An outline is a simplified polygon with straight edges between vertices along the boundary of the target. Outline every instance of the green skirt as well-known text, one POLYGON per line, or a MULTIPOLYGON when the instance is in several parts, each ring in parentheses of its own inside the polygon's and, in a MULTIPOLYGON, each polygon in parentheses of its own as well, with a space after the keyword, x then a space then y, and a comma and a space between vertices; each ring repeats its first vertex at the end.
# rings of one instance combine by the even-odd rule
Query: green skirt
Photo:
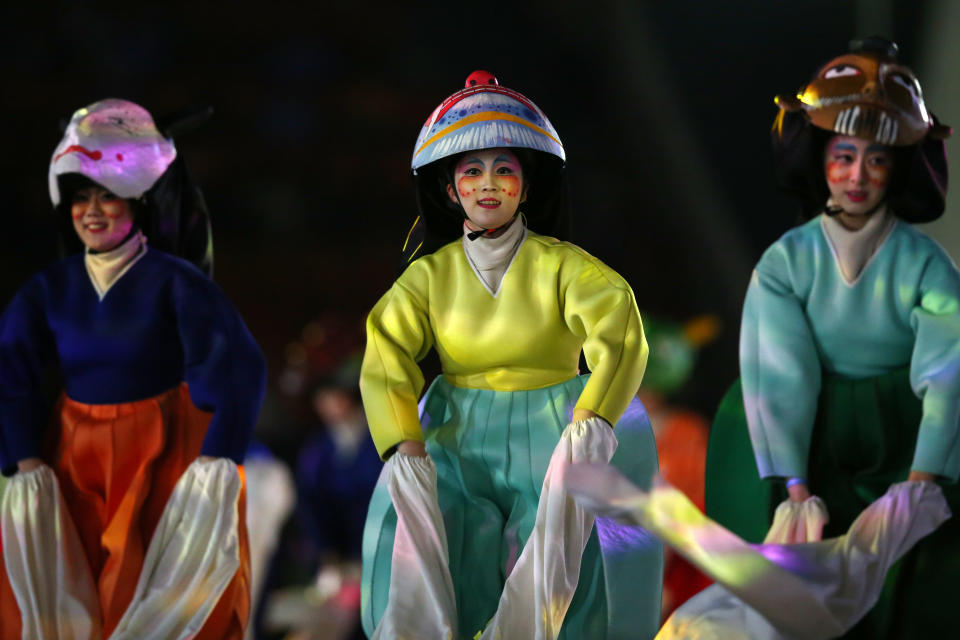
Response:
MULTIPOLYGON (((549 460, 588 377, 583 375, 550 387, 526 391, 506 392, 454 387, 441 376, 434 381, 420 405, 427 450, 437 467, 439 500, 448 539, 450 568, 455 590, 460 638, 470 639, 487 624, 496 611, 508 569, 514 565, 534 525, 539 496, 549 460)), ((562 627, 560 639, 653 638, 658 630, 663 559, 662 545, 644 530, 599 519, 584 551, 578 586, 562 627)), ((365 633, 372 634, 387 605, 396 518, 383 475, 372 497, 363 537, 362 620, 365 633)), ((646 413, 635 398, 615 428, 619 446, 611 462, 639 486, 647 487, 658 469, 654 437, 646 413)))
MULTIPOLYGON (((912 393, 907 368, 873 378, 856 380, 824 373, 808 463, 808 485, 811 493, 824 499, 830 518, 823 537, 841 536, 868 505, 885 493, 891 484, 906 480, 910 470, 922 411, 921 401, 912 393)), ((960 575, 960 522, 954 517, 913 548, 891 571, 876 607, 844 638, 885 639, 939 638, 954 637, 957 624, 951 610, 957 600, 953 590, 960 575)), ((775 507, 788 496, 782 482, 760 480, 747 429, 740 382, 736 382, 723 398, 711 429, 706 468, 706 506, 707 514, 748 541, 761 542, 770 525, 775 507)), ((954 514, 960 513, 960 485, 941 486, 954 514)))

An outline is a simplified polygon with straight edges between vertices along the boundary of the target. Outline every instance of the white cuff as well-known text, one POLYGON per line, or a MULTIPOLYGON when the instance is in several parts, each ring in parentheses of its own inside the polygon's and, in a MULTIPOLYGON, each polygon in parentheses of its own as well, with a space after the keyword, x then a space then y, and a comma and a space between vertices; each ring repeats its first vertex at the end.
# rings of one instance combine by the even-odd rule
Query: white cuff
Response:
POLYGON ((429 456, 410 456, 397 452, 386 462, 387 484, 397 517, 387 606, 371 640, 403 638, 456 638, 457 630, 456 602, 449 567, 447 538, 438 502, 436 468, 429 456))
POLYGON ((773 522, 765 538, 764 543, 788 544, 820 541, 823 528, 829 521, 829 516, 825 505, 819 497, 811 496, 802 502, 786 499, 776 509, 773 522))
POLYGON ((80 640, 99 640, 101 636, 99 601, 86 556, 72 520, 61 495, 55 474, 49 466, 43 465, 30 471, 18 473, 10 479, 3 496, 1 508, 3 559, 21 616, 23 638, 66 638, 80 640))
POLYGON ((496 614, 482 634, 481 640, 508 638, 552 639, 557 637, 578 583, 582 555, 594 525, 595 516, 578 505, 568 494, 564 485, 564 477, 571 463, 608 463, 618 446, 613 429, 601 417, 592 417, 567 425, 552 455, 543 483, 534 527, 515 566, 506 581, 496 614))
POLYGON ((160 640, 189 638, 199 632, 240 565, 238 504, 242 483, 237 466, 226 457, 208 461, 194 461, 178 480, 150 542, 133 599, 110 638, 114 640, 160 640))

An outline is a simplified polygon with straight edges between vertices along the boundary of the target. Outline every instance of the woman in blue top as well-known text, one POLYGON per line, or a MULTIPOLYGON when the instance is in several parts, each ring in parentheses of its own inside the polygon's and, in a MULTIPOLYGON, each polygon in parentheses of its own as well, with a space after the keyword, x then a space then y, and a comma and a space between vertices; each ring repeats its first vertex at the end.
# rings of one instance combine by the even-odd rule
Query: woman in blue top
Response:
MULTIPOLYGON (((712 431, 707 476, 707 510, 712 516, 753 542, 764 536, 774 504, 787 495, 800 503, 814 494, 822 498, 831 517, 823 537, 842 534, 861 511, 892 484, 906 480, 955 483, 960 475, 960 273, 941 247, 909 223, 932 221, 943 212, 946 181, 945 139, 951 131, 927 112, 916 77, 897 61, 897 45, 878 37, 852 43, 850 53, 828 62, 796 96, 778 96, 773 141, 779 187, 800 198, 810 221, 791 230, 765 251, 753 274, 744 305, 740 350, 741 382, 723 400, 712 431), (787 482, 777 485, 760 482, 760 478, 787 482)), ((892 571, 878 605, 847 637, 881 638, 946 637, 947 624, 955 626, 946 599, 953 590, 946 575, 960 576, 960 532, 953 520, 925 540, 892 571)), ((943 489, 954 510, 960 505, 955 485, 943 489)))
POLYGON ((67 247, 85 247, 34 276, 12 299, 0 319, 0 465, 5 475, 14 474, 3 501, 3 561, 0 565, 1 638, 86 636, 100 629, 103 637, 163 637, 242 638, 249 605, 249 577, 240 464, 264 394, 265 368, 262 354, 235 309, 208 275, 186 260, 148 246, 145 231, 163 248, 186 256, 209 271, 211 251, 203 199, 190 181, 171 141, 160 134, 147 110, 127 101, 107 99, 76 111, 51 159, 49 187, 67 247), (43 379, 49 369, 62 380, 63 392, 52 415, 45 403, 43 379), (50 572, 78 570, 75 579, 46 584, 50 572), (64 602, 81 603, 84 614, 64 609, 64 602), (38 566, 30 554, 62 564, 38 566), (56 538, 42 537, 53 522, 56 538), (70 556, 79 549, 87 563, 70 556))

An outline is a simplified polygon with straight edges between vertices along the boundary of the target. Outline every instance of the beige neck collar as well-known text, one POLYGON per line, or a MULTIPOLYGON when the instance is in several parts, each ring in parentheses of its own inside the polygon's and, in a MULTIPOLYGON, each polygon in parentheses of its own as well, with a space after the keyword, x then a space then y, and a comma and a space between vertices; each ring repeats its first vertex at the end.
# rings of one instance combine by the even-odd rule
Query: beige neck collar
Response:
POLYGON ((102 300, 110 289, 146 252, 146 237, 139 230, 123 243, 111 250, 100 253, 90 253, 88 248, 85 253, 84 262, 87 272, 100 300, 102 300))
POLYGON ((849 230, 833 217, 825 214, 821 216, 821 225, 831 247, 834 257, 846 283, 850 285, 855 284, 870 261, 882 245, 896 222, 896 218, 890 214, 885 204, 869 217, 864 227, 855 231, 849 230))

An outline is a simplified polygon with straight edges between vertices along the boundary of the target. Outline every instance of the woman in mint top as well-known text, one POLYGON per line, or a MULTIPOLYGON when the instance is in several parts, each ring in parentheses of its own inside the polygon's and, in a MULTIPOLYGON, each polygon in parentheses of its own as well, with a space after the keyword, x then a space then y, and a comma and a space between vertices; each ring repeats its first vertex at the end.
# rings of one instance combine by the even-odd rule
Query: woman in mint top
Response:
MULTIPOLYGON (((773 507, 786 496, 801 502, 814 495, 822 498, 831 517, 823 537, 842 534, 862 510, 895 483, 906 480, 940 482, 955 512, 960 503, 955 483, 960 475, 960 273, 944 249, 910 223, 933 221, 943 213, 946 180, 944 140, 951 132, 927 112, 916 76, 897 61, 897 45, 878 37, 851 43, 851 52, 828 62, 796 96, 779 96, 773 139, 778 186, 800 199, 809 221, 787 233, 765 251, 751 277, 744 306, 740 345, 741 378, 721 404, 712 432, 707 475, 707 510, 711 515, 752 541, 759 541, 770 522, 773 507)), ((945 637, 950 589, 944 576, 960 574, 960 530, 952 520, 914 548, 891 573, 877 607, 845 637, 880 638, 945 637)))

